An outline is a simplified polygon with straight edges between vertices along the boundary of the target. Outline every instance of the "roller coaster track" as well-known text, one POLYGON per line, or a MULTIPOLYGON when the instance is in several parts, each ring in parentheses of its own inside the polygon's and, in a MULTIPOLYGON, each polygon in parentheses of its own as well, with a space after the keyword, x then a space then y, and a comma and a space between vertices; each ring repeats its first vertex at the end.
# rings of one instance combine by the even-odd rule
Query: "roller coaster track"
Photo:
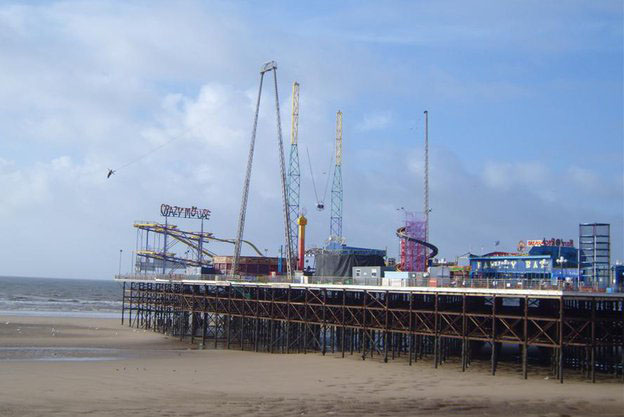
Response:
POLYGON ((179 265, 200 267, 205 265, 196 260, 177 257, 173 254, 169 253, 165 254, 151 250, 137 250, 136 254, 145 258, 153 259, 170 262, 171 264, 175 264, 179 265))
POLYGON ((428 242, 412 237, 408 236, 405 232, 405 227, 400 227, 402 228, 397 229, 396 234, 400 239, 405 239, 409 241, 412 241, 428 248, 432 251, 428 254, 428 258, 434 258, 438 253, 438 248, 434 245, 428 242))
MULTIPOLYGON (((202 237, 202 233, 196 232, 189 232, 180 230, 174 225, 166 225, 158 223, 135 223, 134 226, 139 229, 159 233, 165 234, 196 250, 199 250, 199 242, 202 237)), ((235 239, 228 239, 218 238, 212 235, 212 233, 204 232, 203 235, 203 240, 208 241, 212 240, 226 243, 235 244, 235 239)), ((260 257, 266 257, 253 243, 246 240, 241 241, 251 247, 260 257)), ((218 255, 202 247, 202 253, 211 258, 218 255)))

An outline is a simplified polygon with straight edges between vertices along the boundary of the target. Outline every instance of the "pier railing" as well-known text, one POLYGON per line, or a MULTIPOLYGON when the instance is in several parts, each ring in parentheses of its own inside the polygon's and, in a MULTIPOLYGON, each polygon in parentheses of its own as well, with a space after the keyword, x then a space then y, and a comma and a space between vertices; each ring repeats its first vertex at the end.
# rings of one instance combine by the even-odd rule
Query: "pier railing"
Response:
POLYGON ((126 274, 116 276, 116 279, 144 281, 188 281, 266 283, 301 284, 353 285, 366 286, 397 287, 469 288, 490 289, 510 289, 551 290, 605 293, 624 293, 624 289, 621 285, 609 288, 600 288, 564 281, 553 281, 546 279, 472 279, 468 278, 456 279, 414 278, 404 279, 389 279, 377 277, 360 278, 329 276, 303 276, 295 277, 290 281, 286 275, 235 275, 213 274, 194 275, 180 274, 126 274))

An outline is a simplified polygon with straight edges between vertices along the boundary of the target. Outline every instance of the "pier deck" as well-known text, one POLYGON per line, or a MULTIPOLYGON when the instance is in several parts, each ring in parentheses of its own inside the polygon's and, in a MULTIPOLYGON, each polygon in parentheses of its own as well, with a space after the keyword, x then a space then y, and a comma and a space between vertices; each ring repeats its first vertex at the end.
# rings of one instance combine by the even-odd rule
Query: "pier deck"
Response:
POLYGON ((498 361, 510 359, 502 354, 502 345, 518 346, 523 377, 528 378, 529 351, 538 352, 538 361, 551 368, 553 375, 563 382, 565 369, 575 370, 595 382, 597 372, 624 380, 624 293, 613 294, 552 290, 422 287, 387 287, 325 284, 252 283, 191 280, 120 279, 124 286, 122 324, 127 317, 129 325, 199 341, 202 346, 260 350, 279 353, 308 352, 356 354, 365 359, 379 354, 386 363, 389 358, 405 357, 408 363, 428 357, 435 368, 452 356, 459 357, 462 371, 488 346, 491 373, 495 375, 498 361))

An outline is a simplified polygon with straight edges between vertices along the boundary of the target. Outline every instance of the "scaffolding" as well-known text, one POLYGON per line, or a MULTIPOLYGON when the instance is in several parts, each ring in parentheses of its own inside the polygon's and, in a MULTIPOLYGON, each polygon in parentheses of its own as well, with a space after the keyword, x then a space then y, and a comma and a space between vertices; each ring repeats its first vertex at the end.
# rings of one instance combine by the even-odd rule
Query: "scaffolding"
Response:
MULTIPOLYGON (((408 239, 402 239, 400 244, 401 246, 401 270, 411 272, 426 272, 427 268, 427 258, 426 247, 417 243, 416 241, 408 239)), ((426 219, 424 215, 420 213, 405 211, 405 235, 410 238, 422 241, 426 241, 426 219)))

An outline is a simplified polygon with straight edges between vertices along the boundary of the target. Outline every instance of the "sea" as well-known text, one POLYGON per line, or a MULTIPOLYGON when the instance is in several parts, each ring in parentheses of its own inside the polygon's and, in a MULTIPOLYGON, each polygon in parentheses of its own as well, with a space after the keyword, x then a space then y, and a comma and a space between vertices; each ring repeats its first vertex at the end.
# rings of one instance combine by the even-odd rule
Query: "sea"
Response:
POLYGON ((122 288, 120 284, 112 280, 42 278, 31 278, 7 276, 0 276, 0 315, 15 315, 65 317, 87 317, 110 318, 120 317, 121 311, 122 288))

